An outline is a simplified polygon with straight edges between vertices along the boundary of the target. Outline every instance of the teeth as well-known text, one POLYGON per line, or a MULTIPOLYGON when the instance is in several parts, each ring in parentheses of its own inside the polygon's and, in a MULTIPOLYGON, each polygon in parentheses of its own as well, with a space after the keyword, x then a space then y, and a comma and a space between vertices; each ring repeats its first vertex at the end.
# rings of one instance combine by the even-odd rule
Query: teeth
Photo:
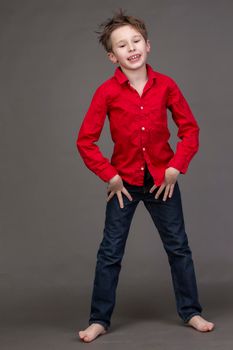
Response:
POLYGON ((139 57, 141 55, 133 55, 135 56, 131 56, 129 59, 129 60, 134 59, 139 57))

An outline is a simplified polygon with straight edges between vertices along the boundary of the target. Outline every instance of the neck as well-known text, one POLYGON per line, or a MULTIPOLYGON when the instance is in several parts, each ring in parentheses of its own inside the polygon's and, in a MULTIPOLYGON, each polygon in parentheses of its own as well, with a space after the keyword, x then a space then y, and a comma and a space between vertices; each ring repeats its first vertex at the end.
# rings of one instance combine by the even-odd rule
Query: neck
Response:
POLYGON ((123 67, 121 67, 121 68, 123 72, 128 78, 131 84, 134 84, 132 85, 143 83, 147 81, 148 77, 147 78, 147 73, 146 64, 143 65, 143 66, 136 70, 132 70, 126 69, 123 67))

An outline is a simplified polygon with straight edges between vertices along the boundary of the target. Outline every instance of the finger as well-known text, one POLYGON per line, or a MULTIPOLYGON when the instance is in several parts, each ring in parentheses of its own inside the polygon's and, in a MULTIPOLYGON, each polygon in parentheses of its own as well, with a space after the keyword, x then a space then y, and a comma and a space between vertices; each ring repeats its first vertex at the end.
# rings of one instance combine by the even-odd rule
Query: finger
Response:
POLYGON ((122 191, 127 197, 131 202, 133 199, 131 195, 125 187, 123 187, 122 191))
POLYGON ((166 186, 163 198, 163 201, 166 201, 168 194, 170 190, 170 184, 166 184, 168 185, 166 186))
POLYGON ((151 193, 157 188, 156 184, 155 186, 154 184, 149 191, 151 193))
POLYGON ((111 192, 107 198, 107 202, 113 197, 115 193, 112 191, 111 192))
POLYGON ((117 195, 120 206, 120 208, 123 208, 124 207, 123 200, 122 196, 121 191, 117 191, 117 195))
POLYGON ((164 189, 165 188, 165 184, 163 183, 158 190, 155 196, 155 197, 157 200, 159 196, 164 189))
POLYGON ((174 185, 176 184, 171 184, 169 196, 169 198, 171 198, 173 194, 174 190, 174 185))

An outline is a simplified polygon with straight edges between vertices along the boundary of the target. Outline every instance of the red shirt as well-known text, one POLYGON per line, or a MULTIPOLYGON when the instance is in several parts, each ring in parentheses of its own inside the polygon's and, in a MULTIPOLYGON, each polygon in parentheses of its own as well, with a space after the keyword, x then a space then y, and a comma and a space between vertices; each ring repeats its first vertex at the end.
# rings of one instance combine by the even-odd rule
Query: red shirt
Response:
POLYGON ((76 143, 79 152, 86 166, 104 181, 107 182, 118 173, 128 184, 142 186, 144 182, 144 171, 146 162, 156 186, 160 186, 164 180, 165 169, 172 166, 184 174, 187 170, 189 163, 199 147, 199 127, 181 91, 175 81, 166 75, 153 70, 150 65, 146 64, 148 78, 141 96, 130 84, 128 79, 119 66, 115 70, 115 74, 104 82, 96 89, 79 131, 76 143), (111 136, 115 146, 110 160, 104 157, 96 143, 99 139, 105 120, 108 115, 111 136), (177 135, 180 139, 174 153, 168 142, 170 135, 167 123, 167 109, 171 110, 171 115, 178 128, 177 135))

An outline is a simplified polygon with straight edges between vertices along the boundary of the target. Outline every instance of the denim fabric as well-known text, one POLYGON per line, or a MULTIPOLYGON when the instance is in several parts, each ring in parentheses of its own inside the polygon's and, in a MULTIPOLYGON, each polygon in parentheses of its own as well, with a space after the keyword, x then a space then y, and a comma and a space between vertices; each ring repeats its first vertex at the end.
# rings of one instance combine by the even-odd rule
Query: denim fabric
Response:
POLYGON ((93 323, 101 323, 107 330, 111 323, 111 316, 115 305, 116 297, 116 290, 121 268, 121 264, 130 227, 137 205, 142 200, 151 217, 160 236, 169 261, 178 315, 186 324, 192 316, 201 314, 202 308, 198 299, 198 293, 195 273, 192 255, 185 230, 180 191, 177 181, 174 187, 173 196, 165 201, 162 200, 164 192, 162 192, 159 198, 155 199, 155 194, 158 189, 157 187, 153 193, 148 193, 153 184, 153 178, 145 170, 145 179, 144 186, 139 186, 131 185, 123 181, 124 185, 127 189, 133 198, 132 202, 122 193, 124 204, 124 208, 120 208, 116 193, 106 205, 105 222, 105 226, 103 232, 103 237, 98 250, 91 304, 91 308, 89 321, 89 325, 93 323))

